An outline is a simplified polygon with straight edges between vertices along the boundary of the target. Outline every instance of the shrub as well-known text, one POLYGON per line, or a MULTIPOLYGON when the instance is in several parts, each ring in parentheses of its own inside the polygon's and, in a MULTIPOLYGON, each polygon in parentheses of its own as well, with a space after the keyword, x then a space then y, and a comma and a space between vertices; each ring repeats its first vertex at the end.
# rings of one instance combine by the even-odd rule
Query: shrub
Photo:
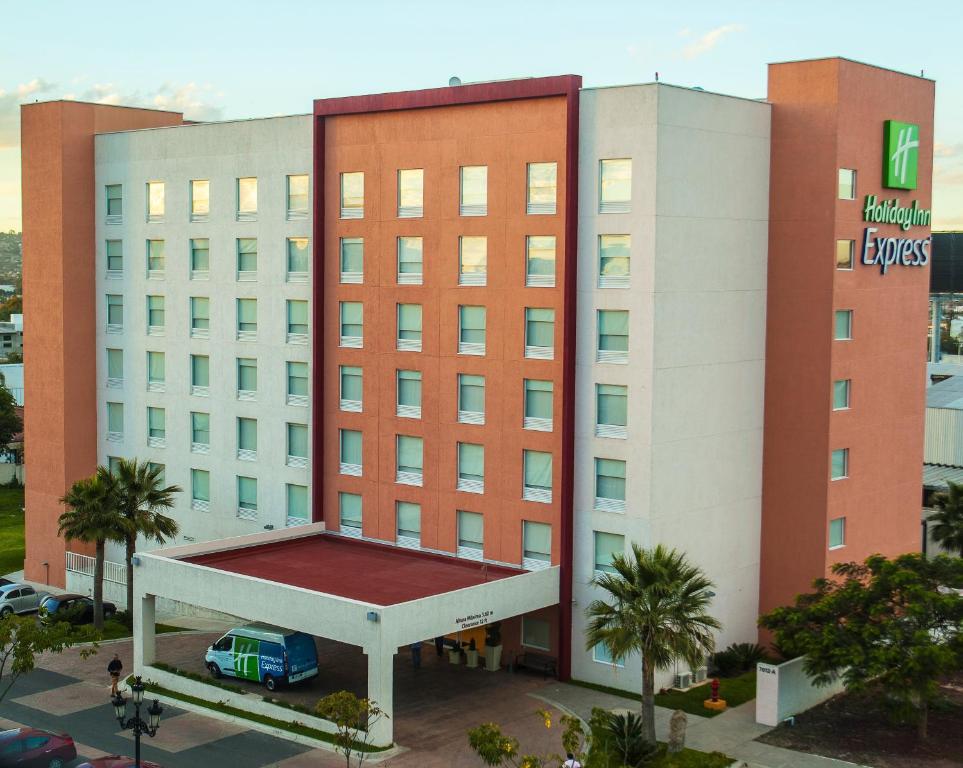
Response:
POLYGON ((589 724, 592 735, 592 747, 589 765, 601 768, 608 765, 626 766, 628 768, 641 768, 659 756, 660 750, 658 745, 645 739, 641 716, 637 713, 627 712, 618 714, 594 707, 589 724))
POLYGON ((771 662, 771 658, 764 648, 756 644, 750 643, 734 643, 724 650, 715 654, 713 661, 714 673, 721 677, 733 677, 753 669, 758 662, 771 662))

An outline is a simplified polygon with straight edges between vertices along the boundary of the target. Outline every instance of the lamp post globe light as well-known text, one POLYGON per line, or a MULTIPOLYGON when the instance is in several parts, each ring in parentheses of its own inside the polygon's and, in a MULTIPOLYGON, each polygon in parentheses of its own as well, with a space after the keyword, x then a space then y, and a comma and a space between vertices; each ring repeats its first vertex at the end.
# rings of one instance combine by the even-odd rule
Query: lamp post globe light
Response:
POLYGON ((146 721, 141 717, 140 710, 144 700, 145 689, 141 677, 137 676, 131 686, 131 700, 134 705, 134 716, 128 719, 126 715, 127 707, 127 701, 120 692, 112 698, 115 716, 123 729, 133 731, 135 746, 135 768, 141 768, 141 758, 140 754, 141 736, 146 735, 153 738, 158 730, 163 709, 156 698, 148 708, 146 721))

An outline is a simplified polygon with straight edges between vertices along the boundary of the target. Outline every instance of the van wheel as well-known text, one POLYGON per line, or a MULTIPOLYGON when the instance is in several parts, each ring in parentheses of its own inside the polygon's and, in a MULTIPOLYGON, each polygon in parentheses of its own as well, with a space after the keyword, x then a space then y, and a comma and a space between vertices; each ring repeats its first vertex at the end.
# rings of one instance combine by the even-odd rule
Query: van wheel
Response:
POLYGON ((217 664, 212 662, 208 666, 209 671, 212 677, 219 680, 222 676, 221 670, 217 664))
POLYGON ((265 675, 263 682, 268 691, 274 692, 277 688, 277 683, 273 676, 269 675, 265 675))

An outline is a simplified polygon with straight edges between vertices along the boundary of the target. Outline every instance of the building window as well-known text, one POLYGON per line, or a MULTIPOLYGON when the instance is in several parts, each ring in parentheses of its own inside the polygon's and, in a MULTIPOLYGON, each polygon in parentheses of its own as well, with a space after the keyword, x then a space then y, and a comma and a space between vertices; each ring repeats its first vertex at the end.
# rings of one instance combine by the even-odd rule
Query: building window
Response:
POLYGON ((286 366, 287 391, 286 398, 287 405, 298 406, 307 406, 309 401, 308 386, 308 364, 304 362, 287 361, 286 366))
POLYGON ((526 241, 526 287, 554 287, 556 283, 555 273, 556 267, 556 238, 552 236, 527 236, 526 241))
POLYGON ((191 367, 191 395, 208 396, 210 383, 209 378, 209 373, 210 367, 208 355, 190 355, 191 367))
POLYGON ((415 218, 423 216, 423 169, 407 169, 398 171, 398 218, 415 218))
POLYGON ((410 370, 397 370, 397 392, 396 415, 400 417, 420 419, 422 402, 422 371, 410 370))
POLYGON ((147 387, 148 391, 161 392, 165 391, 165 353, 158 351, 147 351, 147 387))
POLYGON ((110 224, 117 224, 122 223, 123 217, 123 208, 122 185, 105 185, 106 209, 105 223, 110 224))
POLYGON ((523 552, 522 567, 528 570, 536 570, 549 567, 551 563, 551 525, 544 523, 529 521, 523 521, 522 540, 523 552))
POLYGON ((829 525, 829 549, 837 549, 845 546, 845 517, 841 517, 830 520, 829 525))
POLYGON ((109 294, 106 296, 107 306, 107 320, 106 333, 120 333, 123 329, 123 297, 120 295, 113 295, 109 294))
POLYGON ((339 407, 341 411, 361 412, 363 400, 363 379, 362 368, 358 366, 340 366, 340 400, 339 407))
POLYGON ((597 363, 627 364, 628 356, 629 312, 622 310, 597 310, 597 328, 598 332, 597 351, 597 363))
POLYGON ((396 439, 396 483, 419 486, 423 485, 423 439, 419 437, 398 435, 396 439))
POLYGON ((237 254, 237 281, 252 281, 257 279, 258 263, 258 243, 257 238, 237 238, 236 242, 237 254))
POLYGON ((462 166, 460 170, 460 205, 459 212, 461 216, 487 216, 487 204, 488 170, 487 166, 462 166))
POLYGON ((596 419, 595 436, 601 437, 625 439, 627 435, 627 387, 623 385, 596 384, 596 419))
POLYGON ((553 428, 553 411, 554 385, 552 381, 546 380, 538 380, 524 379, 524 405, 523 428, 529 430, 551 432, 553 428))
POLYGON ((843 479, 848 477, 849 473, 849 448, 833 449, 831 456, 831 480, 843 479))
POLYGON ((190 304, 191 319, 190 334, 191 338, 209 338, 210 326, 210 302, 209 297, 190 297, 190 304))
POLYGON ((834 314, 834 340, 852 340, 852 324, 853 310, 836 310, 834 314))
POLYGON ((340 347, 363 348, 363 306, 361 302, 340 302, 339 308, 340 320, 340 347))
POLYGON ((852 169, 847 169, 841 168, 838 172, 838 198, 842 200, 853 200, 856 196, 856 171, 852 169))
POLYGON ((147 219, 148 222, 159 222, 164 220, 165 210, 165 186, 164 182, 147 182, 147 198, 148 202, 147 219))
POLYGON ((845 410, 850 408, 850 398, 851 380, 846 379, 833 381, 833 410, 845 410))
POLYGON ((107 402, 107 440, 116 441, 122 439, 124 432, 124 408, 123 403, 111 402, 107 402))
POLYGON ((147 407, 147 414, 148 436, 148 446, 153 447, 162 448, 166 446, 166 412, 164 408, 154 407, 147 407))
POLYGON ((484 355, 486 348, 486 308, 482 306, 459 306, 459 338, 458 353, 469 355, 484 355))
POLYGON ((483 516, 479 513, 458 510, 457 515, 457 556, 474 560, 483 560, 484 533, 483 516))
POLYGON ((620 668, 624 668, 624 661, 620 660, 616 661, 612 655, 611 651, 607 645, 602 643, 593 646, 593 661, 615 667, 620 668))
POLYGON ((287 281, 293 283, 307 282, 309 273, 309 238, 296 237, 287 239, 286 243, 287 261, 287 281))
POLYGON ((557 163, 530 163, 527 167, 527 206, 526 213, 531 214, 556 214, 557 186, 557 163))
POLYGON ((482 445, 467 443, 457 443, 457 479, 456 490, 471 493, 484 493, 484 449, 482 445))
POLYGON ((528 616, 522 616, 522 631, 521 642, 523 646, 544 651, 550 651, 551 626, 549 621, 528 616))
POLYGON ((256 478, 241 476, 237 476, 237 487, 238 503, 237 516, 239 519, 252 520, 256 520, 258 515, 258 503, 257 499, 258 484, 256 478))
POLYGON ((107 375, 106 386, 109 388, 118 388, 123 385, 124 375, 123 366, 124 354, 122 349, 115 349, 109 348, 106 350, 107 360, 107 375))
POLYGON ((287 331, 286 340, 288 344, 306 345, 308 342, 308 302, 305 300, 286 300, 287 331))
POLYGON ((153 295, 147 297, 147 306, 148 334, 160 336, 164 334, 165 322, 165 296, 153 295))
POLYGON ((286 180, 286 212, 288 220, 303 219, 307 218, 309 207, 309 176, 305 174, 287 175, 286 180))
POLYGON ((399 285, 421 285, 423 281, 423 237, 398 237, 397 242, 397 281, 399 285))
POLYGON ((414 548, 420 548, 421 518, 421 508, 419 504, 410 502, 398 501, 396 505, 396 543, 400 546, 414 548))
POLYGON ((461 236, 459 240, 459 271, 458 284, 465 286, 485 286, 487 282, 487 237, 469 237, 461 236))
POLYGON ((855 244, 853 240, 836 240, 836 268, 840 270, 852 270, 855 244))
POLYGON ((624 535, 594 531, 594 538, 595 561, 594 570, 598 573, 616 573, 612 563, 615 555, 620 555, 624 553, 624 535))
POLYGON ((523 450, 523 499, 543 503, 552 503, 552 453, 529 450, 523 450))
POLYGON ((164 277, 165 273, 166 258, 165 253, 165 240, 147 240, 147 269, 148 279, 160 279, 164 277))
POLYGON ((190 182, 191 202, 190 220, 193 222, 200 222, 207 221, 210 213, 210 184, 209 180, 193 180, 190 182))
POLYGON ((626 476, 626 461, 619 460, 595 458, 595 494, 594 509, 607 512, 624 513, 626 509, 625 480, 626 476))
POLYGON ((340 533, 347 536, 360 537, 362 533, 362 497, 358 494, 339 492, 339 519, 340 533))
POLYGON ((256 220, 258 208, 258 181, 256 177, 237 178, 237 204, 236 219, 239 221, 251 221, 256 220))
POLYGON ((364 239, 360 238, 340 238, 340 283, 345 284, 363 284, 364 239))
POLYGON ((237 358, 237 396, 239 400, 255 400, 258 386, 258 379, 257 358, 237 358))
POLYGON ((340 429, 339 434, 339 473, 344 475, 357 476, 362 476, 363 468, 362 439, 362 432, 355 430, 340 429))
POLYGON ((307 524, 309 521, 308 498, 308 488, 302 485, 286 484, 286 526, 290 527, 294 526, 307 524))
POLYGON ((105 244, 106 276, 109 279, 115 279, 122 276, 123 268, 123 240, 107 240, 105 244))
POLYGON ((340 215, 342 219, 360 219, 364 217, 364 172, 341 173, 340 182, 340 215))
POLYGON ((199 238, 190 240, 190 254, 191 258, 190 269, 190 278, 195 280, 198 279, 207 279, 209 274, 210 264, 209 256, 210 250, 210 242, 208 238, 199 238))
POLYGON ((191 451, 195 453, 208 453, 210 449, 210 414, 205 412, 191 412, 190 416, 191 420, 191 451))
POLYGON ((238 298, 236 302, 237 326, 237 339, 241 341, 255 341, 257 337, 257 299, 253 298, 238 298))
POLYGON ((299 468, 306 468, 308 465, 309 433, 307 425, 294 423, 287 423, 286 427, 287 435, 287 444, 286 465, 290 467, 299 468))
POLYGON ((422 304, 397 304, 397 350, 406 351, 421 352, 422 348, 422 304))
POLYGON ((257 458, 258 434, 258 429, 257 420, 253 418, 238 417, 237 422, 237 459, 245 461, 255 461, 257 458))
POLYGON ((554 330, 555 310, 547 308, 525 308, 525 344, 524 357, 532 359, 554 359, 554 330))
POLYGON ((458 390, 457 421, 466 424, 484 425, 485 421, 485 377, 481 375, 467 374, 458 374, 458 390))
POLYGON ((631 159, 602 159, 600 165, 599 213, 624 213, 630 210, 631 197, 632 163, 631 159))
POLYGON ((206 512, 210 510, 210 475, 209 471, 200 469, 191 468, 191 510, 206 512))
POLYGON ((629 235, 600 235, 599 240, 599 268, 598 287, 603 289, 616 288, 628 288, 630 284, 630 247, 631 239, 629 235))

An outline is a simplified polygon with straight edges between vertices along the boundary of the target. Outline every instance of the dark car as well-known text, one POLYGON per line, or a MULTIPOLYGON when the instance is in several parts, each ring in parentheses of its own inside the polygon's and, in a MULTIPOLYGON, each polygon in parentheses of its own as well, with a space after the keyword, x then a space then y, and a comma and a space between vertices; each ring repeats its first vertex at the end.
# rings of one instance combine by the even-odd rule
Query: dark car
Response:
POLYGON ((72 738, 66 734, 57 734, 34 728, 23 727, 0 732, 0 767, 5 768, 16 766, 18 768, 61 768, 76 758, 76 749, 72 738))
MULTIPOLYGON (((61 595, 51 595, 45 598, 40 605, 39 612, 41 618, 44 622, 65 620, 77 624, 84 624, 93 622, 93 613, 94 603, 91 597, 78 594, 63 594, 61 595)), ((111 618, 116 612, 116 605, 110 602, 104 601, 103 608, 105 619, 111 618)))
MULTIPOLYGON (((135 762, 133 758, 116 755, 112 755, 99 758, 86 762, 77 765, 76 768, 134 768, 135 762)), ((161 765, 150 761, 146 761, 142 759, 140 765, 144 768, 163 768, 161 765)))

